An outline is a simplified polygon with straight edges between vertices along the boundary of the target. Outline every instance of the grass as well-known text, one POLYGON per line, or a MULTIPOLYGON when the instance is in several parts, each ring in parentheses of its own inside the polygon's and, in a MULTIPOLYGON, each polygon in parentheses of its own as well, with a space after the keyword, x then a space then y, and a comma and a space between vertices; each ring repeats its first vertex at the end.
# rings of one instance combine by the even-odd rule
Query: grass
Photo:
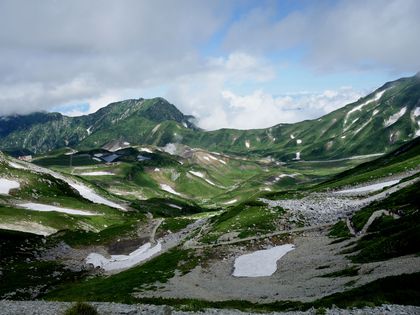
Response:
POLYGON ((75 283, 63 286, 46 294, 45 298, 50 300, 73 301, 108 301, 124 303, 134 303, 138 300, 132 296, 132 293, 149 288, 153 288, 156 283, 164 283, 174 276, 177 269, 182 273, 186 273, 197 265, 198 261, 191 251, 173 249, 144 264, 108 277, 98 277, 75 283))
POLYGON ((357 242, 355 246, 345 251, 346 253, 357 252, 355 255, 350 256, 350 258, 353 262, 362 263, 385 260, 396 257, 407 255, 420 253, 420 214, 417 213, 416 215, 410 216, 396 220, 384 222, 382 227, 377 231, 365 236, 357 242))
POLYGON ((284 214, 284 210, 281 208, 269 209, 264 203, 257 201, 253 201, 251 200, 231 208, 213 219, 213 223, 211 231, 207 235, 203 237, 201 241, 206 242, 213 242, 220 236, 226 233, 238 231, 238 236, 241 238, 268 233, 276 229, 276 220, 284 214))
POLYGON ((322 275, 321 277, 353 277, 358 275, 358 272, 360 268, 355 266, 351 266, 351 267, 341 270, 322 275))
POLYGON ((166 231, 170 231, 173 233, 177 232, 183 229, 193 222, 191 219, 187 218, 166 218, 159 227, 156 234, 160 234, 162 232, 166 231))
POLYGON ((346 239, 350 238, 352 236, 349 230, 345 221, 339 221, 331 227, 331 228, 328 235, 331 237, 335 238, 339 238, 343 240, 346 239))
POLYGON ((63 283, 71 282, 84 276, 85 272, 73 272, 69 270, 63 265, 58 262, 52 261, 39 261, 36 257, 36 253, 48 246, 48 241, 45 245, 45 238, 33 234, 11 231, 0 230, 0 264, 2 273, 0 284, 0 298, 5 297, 16 299, 34 299, 38 294, 42 294, 56 285, 63 283))
POLYGON ((420 306, 420 290, 418 284, 420 280, 420 273, 414 273, 388 277, 376 280, 363 286, 327 296, 314 301, 305 303, 293 301, 279 301, 271 303, 261 304, 240 300, 233 300, 216 302, 188 299, 141 298, 137 302, 154 304, 169 305, 187 311, 198 311, 209 308, 225 309, 223 308, 236 309, 246 312, 266 312, 299 310, 304 311, 313 308, 320 310, 333 307, 348 308, 370 306, 378 306, 384 304, 389 304, 412 305, 420 306))
POLYGON ((91 305, 86 303, 79 302, 67 310, 66 311, 64 314, 65 315, 99 315, 99 314, 94 306, 91 305))
POLYGON ((420 196, 418 193, 420 190, 420 181, 419 181, 400 190, 389 195, 387 198, 380 201, 373 202, 373 203, 355 213, 351 219, 352 223, 356 230, 360 231, 367 222, 370 216, 377 210, 385 209, 391 212, 404 214, 407 215, 419 210, 420 204, 420 196))

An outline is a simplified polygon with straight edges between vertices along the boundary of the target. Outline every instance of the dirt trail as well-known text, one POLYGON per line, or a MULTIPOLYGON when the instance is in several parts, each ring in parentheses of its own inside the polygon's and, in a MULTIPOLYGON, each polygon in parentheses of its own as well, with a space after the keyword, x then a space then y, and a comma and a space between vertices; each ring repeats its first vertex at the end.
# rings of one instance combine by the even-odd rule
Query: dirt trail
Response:
POLYGON ((151 233, 150 238, 150 243, 155 244, 156 242, 155 238, 157 230, 164 220, 160 218, 161 219, 157 219, 157 222, 151 233))

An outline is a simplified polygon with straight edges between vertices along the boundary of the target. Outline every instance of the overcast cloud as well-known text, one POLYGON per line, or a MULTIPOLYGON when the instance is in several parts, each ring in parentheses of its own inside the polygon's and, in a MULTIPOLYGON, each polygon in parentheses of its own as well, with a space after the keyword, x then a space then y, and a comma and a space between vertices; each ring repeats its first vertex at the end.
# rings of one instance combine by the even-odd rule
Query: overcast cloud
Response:
POLYGON ((248 128, 266 127, 282 122, 291 122, 318 117, 359 98, 366 90, 340 87, 317 89, 302 85, 301 91, 313 90, 309 93, 292 93, 286 96, 274 91, 266 92, 265 86, 289 75, 290 63, 296 63, 314 73, 325 74, 359 70, 361 76, 371 69, 397 75, 420 70, 420 38, 417 33, 420 28, 420 2, 415 0, 395 1, 356 1, 318 2, 279 14, 276 1, 156 1, 108 1, 104 0, 38 1, 0 0, 0 115, 21 114, 75 104, 89 104, 87 111, 69 107, 68 114, 77 115, 95 111, 111 102, 130 97, 140 97, 148 91, 161 89, 166 97, 184 112, 198 117, 200 126, 209 129, 225 127, 248 128))

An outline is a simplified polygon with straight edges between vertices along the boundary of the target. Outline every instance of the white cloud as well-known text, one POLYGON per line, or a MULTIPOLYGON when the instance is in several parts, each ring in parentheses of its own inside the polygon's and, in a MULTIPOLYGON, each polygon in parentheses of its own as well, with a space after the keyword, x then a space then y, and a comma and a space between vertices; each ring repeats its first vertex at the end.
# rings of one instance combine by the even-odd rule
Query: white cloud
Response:
MULTIPOLYGON (((41 2, 14 0, 0 1, 0 115, 29 112, 93 99, 106 100, 107 95, 124 95, 125 90, 146 88, 164 84, 179 76, 200 71, 202 59, 197 53, 198 46, 209 39, 226 20, 231 6, 221 1, 204 1, 182 0, 176 2, 159 0, 149 1, 128 0, 124 1, 100 0, 85 1, 81 0, 65 1, 46 0, 41 2)), ((92 108, 99 107, 93 103, 92 108)))
POLYGON ((231 26, 225 39, 225 47, 230 50, 239 49, 243 51, 265 53, 269 51, 280 51, 290 48, 303 48, 305 62, 316 70, 329 71, 348 69, 354 70, 359 69, 368 70, 376 68, 399 72, 404 71, 416 72, 420 67, 420 37, 418 33, 420 26, 420 0, 390 0, 386 1, 378 0, 355 0, 353 1, 339 1, 335 3, 329 3, 315 2, 310 6, 298 12, 292 12, 282 19, 275 19, 276 8, 262 8, 258 7, 247 14, 231 26))
POLYGON ((255 83, 259 80, 270 80, 274 72, 273 66, 266 61, 244 53, 236 53, 217 60, 217 67, 214 67, 215 62, 211 61, 207 70, 199 73, 184 77, 174 82, 166 97, 175 104, 185 113, 192 114, 197 117, 199 126, 208 130, 223 128, 235 128, 244 129, 269 127, 279 123, 294 122, 316 118, 356 100, 363 95, 349 87, 344 87, 337 90, 326 90, 320 93, 309 93, 305 92, 279 96, 274 96, 257 89, 242 95, 227 87, 232 85, 239 84, 255 83))

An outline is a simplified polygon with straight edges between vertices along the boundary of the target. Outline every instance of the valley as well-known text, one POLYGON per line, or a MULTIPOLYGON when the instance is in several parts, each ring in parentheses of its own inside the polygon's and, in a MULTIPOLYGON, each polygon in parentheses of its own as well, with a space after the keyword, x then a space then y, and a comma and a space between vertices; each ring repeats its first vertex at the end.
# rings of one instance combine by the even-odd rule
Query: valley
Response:
POLYGON ((217 312, 309 312, 334 308, 379 307, 383 304, 394 304, 410 314, 419 312, 420 249, 419 244, 420 139, 418 135, 420 82, 417 76, 391 82, 356 102, 316 120, 292 124, 282 124, 263 130, 231 130, 203 131, 187 116, 163 99, 130 100, 112 104, 91 115, 73 118, 44 113, 4 118, 0 121, 0 146, 4 152, 0 156, 0 287, 1 305, 9 301, 39 301, 39 305, 68 305, 53 303, 79 301, 101 303, 122 303, 124 309, 150 304, 156 314, 196 311, 217 312), (31 161, 22 161, 23 154, 31 156, 31 161))

